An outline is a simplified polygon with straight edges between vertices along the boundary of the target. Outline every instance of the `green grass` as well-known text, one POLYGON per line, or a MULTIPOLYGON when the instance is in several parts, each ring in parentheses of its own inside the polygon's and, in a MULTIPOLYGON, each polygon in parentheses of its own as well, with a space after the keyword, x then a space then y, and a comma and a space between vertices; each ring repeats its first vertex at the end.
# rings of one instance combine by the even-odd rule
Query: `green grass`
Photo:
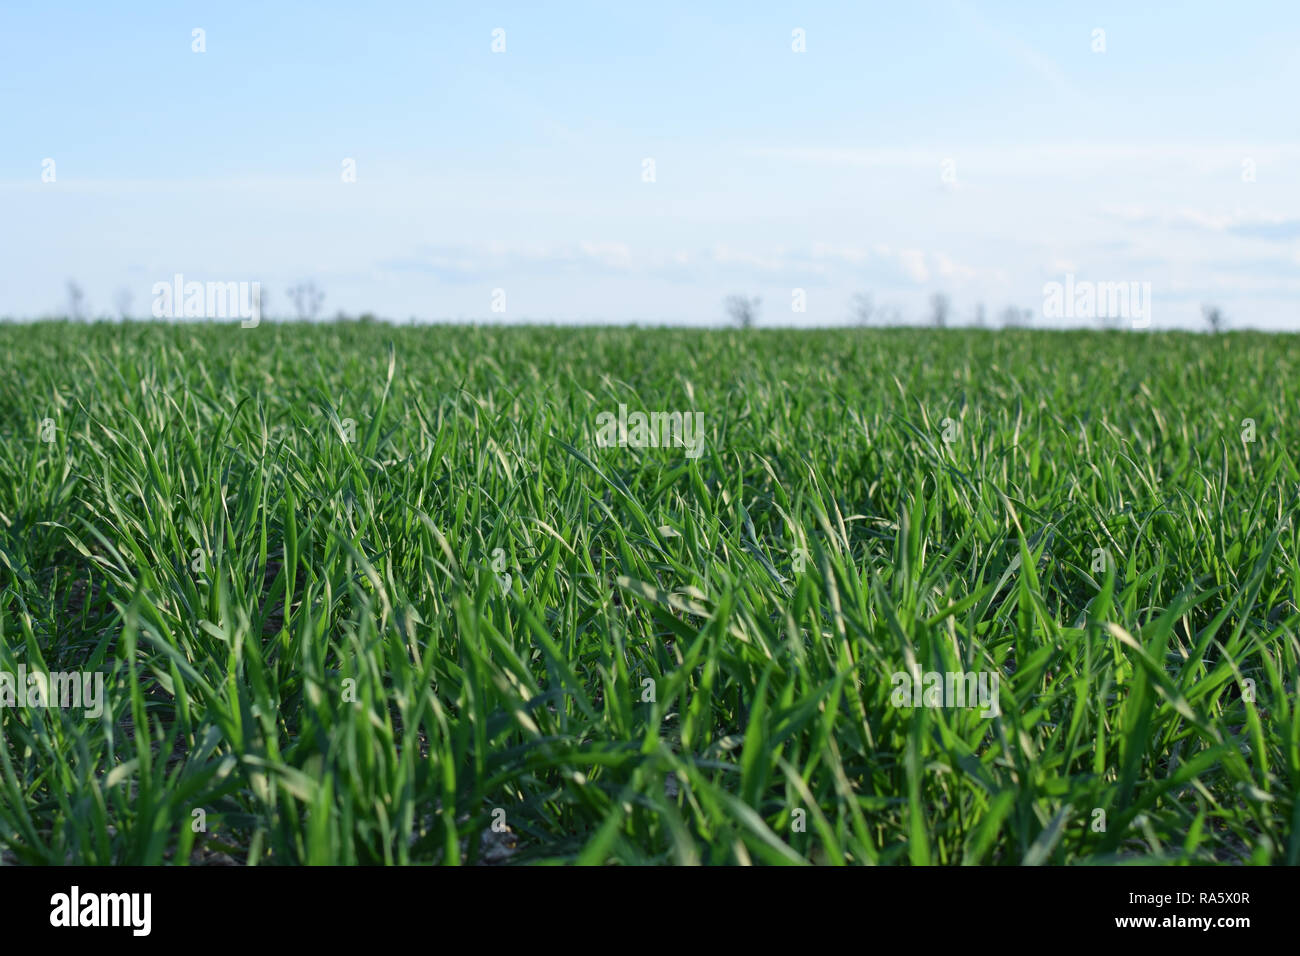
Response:
POLYGON ((1300 861, 1300 608, 1300 338, 1294 336, 878 330, 741 332, 605 329, 50 323, 0 326, 0 670, 103 671, 110 708, 97 720, 74 708, 0 709, 0 849, 10 863, 157 864, 209 861, 222 852, 240 863, 965 863, 1254 862, 1300 861), (708 446, 695 460, 678 448, 596 447, 596 416, 623 403, 634 410, 703 412, 708 446), (1001 713, 892 705, 894 672, 996 672, 1001 713))

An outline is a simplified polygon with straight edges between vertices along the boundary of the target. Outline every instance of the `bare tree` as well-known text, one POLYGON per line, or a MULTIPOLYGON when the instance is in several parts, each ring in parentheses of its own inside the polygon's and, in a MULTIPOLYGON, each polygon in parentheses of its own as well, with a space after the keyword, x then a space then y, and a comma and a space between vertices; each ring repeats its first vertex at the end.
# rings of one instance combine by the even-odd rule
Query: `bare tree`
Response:
POLYGON ((298 319, 315 319, 320 313, 325 296, 323 291, 319 290, 313 281, 308 280, 299 283, 288 290, 288 295, 294 306, 298 319))
POLYGON ((1001 313, 1002 326, 1005 328, 1013 328, 1028 324, 1032 313, 1029 309, 1022 310, 1014 306, 1007 306, 1001 313))
POLYGON ((851 307, 851 313, 854 323, 859 326, 867 326, 877 311, 872 297, 868 294, 855 294, 852 300, 851 307))
POLYGON ((116 310, 120 319, 124 320, 130 318, 133 307, 133 294, 129 289, 124 287, 119 289, 115 295, 114 301, 116 310))
POLYGON ((985 306, 981 303, 977 305, 974 316, 974 322, 975 326, 981 328, 985 327, 987 323, 985 306))
POLYGON ((1226 318, 1220 308, 1214 305, 1206 304, 1201 307, 1203 315, 1210 332, 1216 334, 1222 332, 1226 327, 1226 318))
POLYGON ((761 300, 758 296, 752 298, 741 295, 731 295, 725 301, 726 310, 732 321, 739 327, 743 329, 749 329, 754 325, 761 300))
POLYGON ((75 320, 81 320, 84 316, 84 308, 85 296, 83 290, 76 281, 69 279, 66 284, 66 289, 68 305, 67 312, 68 317, 75 320))
POLYGON ((934 326, 942 328, 946 326, 948 317, 950 310, 950 302, 947 296, 941 293, 935 293, 931 298, 930 302, 931 306, 931 321, 934 326))

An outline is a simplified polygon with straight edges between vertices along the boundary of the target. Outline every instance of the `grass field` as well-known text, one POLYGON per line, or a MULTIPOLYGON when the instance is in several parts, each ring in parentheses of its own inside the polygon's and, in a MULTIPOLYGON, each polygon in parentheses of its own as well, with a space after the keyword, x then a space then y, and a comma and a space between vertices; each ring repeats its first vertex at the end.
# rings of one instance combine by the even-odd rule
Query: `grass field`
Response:
POLYGON ((6 705, 0 712, 0 848, 9 863, 779 863, 980 864, 1147 862, 1296 863, 1300 858, 1300 523, 1300 336, 892 329, 795 332, 263 324, 49 324, 0 325, 0 672, 103 673, 105 708, 6 705), (638 411, 700 413, 701 448, 600 446, 597 416, 638 411), (956 673, 993 679, 996 715, 972 706, 898 706, 895 676, 956 673))

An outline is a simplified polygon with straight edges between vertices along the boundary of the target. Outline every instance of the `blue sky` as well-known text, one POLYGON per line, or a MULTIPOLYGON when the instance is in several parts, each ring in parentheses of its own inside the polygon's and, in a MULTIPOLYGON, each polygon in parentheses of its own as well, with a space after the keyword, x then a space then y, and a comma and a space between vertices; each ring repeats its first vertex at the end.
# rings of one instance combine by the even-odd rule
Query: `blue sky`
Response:
POLYGON ((286 287, 310 279, 326 291, 325 313, 370 311, 391 318, 699 323, 723 321, 722 298, 731 292, 762 296, 761 324, 840 324, 857 292, 906 321, 922 321, 933 292, 949 295, 957 322, 1015 304, 1042 325, 1043 283, 1065 279, 1151 282, 1152 327, 1199 326, 1202 302, 1220 303, 1235 326, 1300 329, 1300 3, 1052 3, 921 0, 905 3, 195 3, 63 4, 4 1, 0 27, 0 315, 31 316, 63 310, 69 278, 84 287, 92 313, 111 313, 121 289, 147 314, 155 281, 262 281, 275 314, 289 310, 286 287), (792 311, 792 289, 806 290, 806 312, 792 311), (505 290, 505 313, 491 312, 493 289, 505 290), (356 160, 356 182, 342 182, 343 160, 356 160), (206 52, 192 52, 193 29, 203 28, 206 52), (55 182, 42 182, 43 160, 54 159, 55 182), (804 30, 806 52, 792 51, 793 30, 804 30), (505 52, 491 51, 496 28, 505 31, 505 52), (1105 52, 1094 52, 1094 29, 1105 30, 1105 52), (654 182, 643 181, 645 159, 654 159, 654 182))

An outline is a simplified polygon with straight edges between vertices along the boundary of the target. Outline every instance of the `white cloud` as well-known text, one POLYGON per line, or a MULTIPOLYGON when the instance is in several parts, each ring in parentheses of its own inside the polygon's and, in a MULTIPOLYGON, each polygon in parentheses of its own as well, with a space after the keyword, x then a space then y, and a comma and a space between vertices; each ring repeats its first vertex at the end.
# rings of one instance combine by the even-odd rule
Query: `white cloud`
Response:
POLYGON ((898 256, 899 261, 907 275, 916 282, 926 282, 929 278, 929 271, 926 265, 924 253, 918 250, 910 249, 900 251, 898 256))
POLYGON ((1281 241, 1288 241, 1300 236, 1300 215, 1285 215, 1275 212, 1258 212, 1236 207, 1229 211, 1217 211, 1184 206, 1173 210, 1156 210, 1139 206, 1117 206, 1104 209, 1105 215, 1131 225, 1155 226, 1171 229, 1193 229, 1247 238, 1281 241))
POLYGON ((1250 157, 1260 166, 1284 166, 1300 161, 1300 143, 1237 143, 1108 141, 1092 139, 1003 145, 950 143, 891 147, 804 146, 800 147, 759 147, 747 152, 751 157, 828 167, 933 171, 937 178, 943 160, 952 158, 963 181, 975 175, 1052 176, 1092 173, 1114 177, 1126 166, 1126 174, 1149 176, 1153 167, 1159 166, 1166 176, 1175 168, 1200 175, 1223 173, 1238 178, 1243 158, 1250 157))
POLYGON ((632 253, 626 244, 619 242, 593 242, 584 240, 579 243, 580 248, 587 257, 607 267, 624 269, 632 265, 632 253))

